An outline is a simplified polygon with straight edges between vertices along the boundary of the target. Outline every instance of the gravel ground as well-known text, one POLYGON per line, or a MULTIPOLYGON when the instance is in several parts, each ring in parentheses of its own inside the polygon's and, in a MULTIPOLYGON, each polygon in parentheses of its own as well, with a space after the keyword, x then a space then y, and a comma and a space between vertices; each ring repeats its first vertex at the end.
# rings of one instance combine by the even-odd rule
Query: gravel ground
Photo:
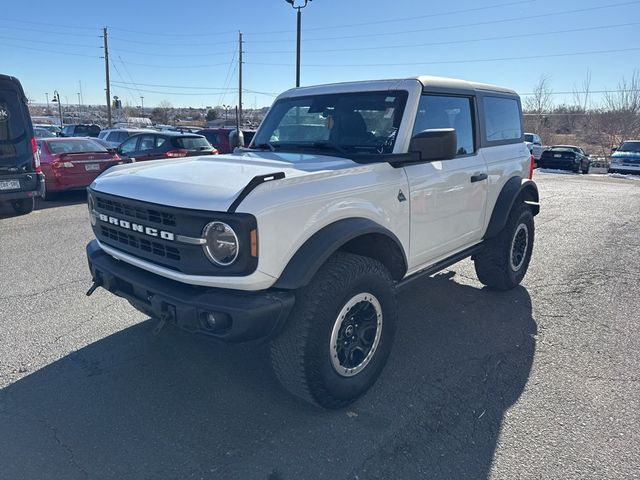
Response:
POLYGON ((534 257, 522 287, 502 294, 483 290, 468 259, 402 292, 400 321, 393 352, 380 380, 366 396, 345 411, 324 412, 297 401, 280 389, 268 367, 267 346, 260 344, 228 346, 166 327, 154 336, 155 323, 100 288, 90 299, 84 295, 90 283, 83 249, 91 235, 83 194, 67 194, 59 202, 43 203, 29 216, 11 217, 8 209, 0 209, 0 479, 170 479, 231 478, 285 480, 294 479, 519 479, 640 479, 640 301, 637 292, 640 275, 640 182, 625 178, 538 173, 543 209, 537 218, 534 257))

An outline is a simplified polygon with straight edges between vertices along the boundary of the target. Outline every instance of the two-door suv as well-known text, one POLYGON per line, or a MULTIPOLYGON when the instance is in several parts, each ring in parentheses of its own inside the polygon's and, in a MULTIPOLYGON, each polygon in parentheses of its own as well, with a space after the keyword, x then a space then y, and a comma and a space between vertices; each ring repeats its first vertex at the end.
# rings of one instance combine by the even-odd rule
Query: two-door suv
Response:
POLYGON ((270 339, 272 366, 283 385, 293 394, 327 408, 340 408, 362 395, 377 380, 390 352, 397 320, 396 293, 401 286, 471 256, 481 283, 500 290, 516 287, 527 272, 534 241, 534 216, 539 212, 538 189, 531 179, 532 157, 524 142, 520 98, 511 90, 470 82, 426 76, 414 78, 326 85, 289 90, 277 98, 249 147, 230 155, 185 158, 114 167, 96 179, 89 189, 88 203, 95 239, 86 246, 93 284, 88 294, 100 285, 155 319, 232 342, 262 338, 270 339))

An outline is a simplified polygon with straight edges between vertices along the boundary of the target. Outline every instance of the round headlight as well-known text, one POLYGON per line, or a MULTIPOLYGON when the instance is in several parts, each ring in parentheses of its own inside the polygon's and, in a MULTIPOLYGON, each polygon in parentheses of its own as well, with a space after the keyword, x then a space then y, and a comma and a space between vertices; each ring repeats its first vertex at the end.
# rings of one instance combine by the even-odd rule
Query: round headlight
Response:
POLYGON ((236 234, 232 228, 225 223, 216 221, 206 225, 203 231, 203 237, 206 241, 203 248, 207 257, 214 263, 220 266, 229 266, 237 259, 239 251, 239 242, 236 234))

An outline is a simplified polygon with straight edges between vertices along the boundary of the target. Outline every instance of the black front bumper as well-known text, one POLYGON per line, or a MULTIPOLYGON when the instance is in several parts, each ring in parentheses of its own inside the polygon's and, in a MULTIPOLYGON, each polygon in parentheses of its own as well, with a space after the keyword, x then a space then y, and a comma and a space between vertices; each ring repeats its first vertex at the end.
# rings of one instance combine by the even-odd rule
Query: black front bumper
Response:
POLYGON ((16 200, 37 197, 42 197, 45 187, 45 177, 43 173, 25 173, 27 174, 4 175, 0 176, 0 180, 18 180, 20 183, 20 190, 0 191, 0 201, 16 200))
POLYGON ((255 292, 202 287, 185 284, 159 276, 115 259, 103 251, 95 240, 89 243, 86 248, 90 271, 95 282, 115 295, 125 298, 137 309, 153 318, 163 319, 187 331, 216 337, 229 342, 237 342, 269 337, 276 333, 286 320, 293 306, 295 298, 291 291, 267 290, 255 292), (221 322, 222 328, 212 328, 206 321, 207 313, 213 313, 221 322))

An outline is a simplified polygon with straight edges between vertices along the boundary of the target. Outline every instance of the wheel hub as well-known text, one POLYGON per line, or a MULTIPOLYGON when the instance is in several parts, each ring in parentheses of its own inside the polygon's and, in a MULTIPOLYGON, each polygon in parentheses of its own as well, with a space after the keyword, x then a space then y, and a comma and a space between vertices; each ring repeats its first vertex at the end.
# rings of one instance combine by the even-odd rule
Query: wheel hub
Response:
POLYGON ((361 293, 353 297, 344 305, 335 321, 331 336, 330 347, 330 356, 332 365, 337 373, 342 376, 349 377, 357 374, 363 370, 371 360, 379 344, 382 331, 382 308, 376 297, 369 293, 361 293))
POLYGON ((514 234, 511 246, 510 257, 510 265, 513 271, 518 271, 524 263, 529 241, 529 233, 527 225, 523 223, 518 225, 514 234))

